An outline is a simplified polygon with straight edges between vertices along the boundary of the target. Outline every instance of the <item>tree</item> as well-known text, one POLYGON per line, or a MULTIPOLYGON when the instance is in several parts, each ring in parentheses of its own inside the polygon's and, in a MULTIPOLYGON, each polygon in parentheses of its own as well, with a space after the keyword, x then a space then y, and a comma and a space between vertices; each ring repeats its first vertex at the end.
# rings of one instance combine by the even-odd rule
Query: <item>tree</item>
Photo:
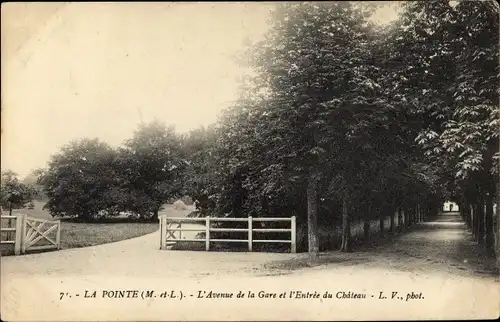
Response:
POLYGON ((108 145, 96 139, 82 139, 73 141, 63 147, 59 153, 53 155, 49 163, 48 169, 40 174, 39 181, 43 186, 49 200, 44 207, 54 216, 63 216, 76 217, 82 220, 87 221, 95 219, 102 210, 111 215, 109 211, 114 205, 108 195, 111 188, 116 186, 118 175, 115 165, 116 152, 108 145))
POLYGON ((189 195, 194 199, 198 209, 203 215, 207 215, 207 209, 211 206, 209 200, 209 184, 217 178, 215 176, 217 164, 213 161, 215 157, 215 151, 216 135, 214 127, 210 127, 200 127, 191 131, 181 138, 181 149, 182 157, 187 161, 182 174, 182 178, 183 194, 189 195))
POLYGON ((120 208, 136 212, 143 218, 149 218, 157 221, 158 212, 163 204, 169 199, 176 196, 180 197, 182 190, 182 173, 189 162, 182 158, 180 137, 176 134, 173 127, 167 127, 159 121, 154 121, 148 124, 141 124, 131 139, 127 140, 124 147, 119 150, 118 165, 121 191, 128 195, 125 206, 121 204, 120 208))
POLYGON ((31 187, 25 184, 20 182, 17 174, 11 170, 7 170, 1 172, 1 187, 0 191, 1 197, 1 207, 9 209, 9 213, 10 215, 13 209, 25 208, 27 204, 31 203, 33 198, 36 194, 36 191, 31 187))
POLYGON ((43 169, 36 169, 32 171, 22 180, 22 183, 28 186, 29 187, 33 188, 36 193, 33 197, 34 199, 46 201, 46 197, 43 191, 43 186, 41 186, 38 182, 39 175, 43 172, 43 169))

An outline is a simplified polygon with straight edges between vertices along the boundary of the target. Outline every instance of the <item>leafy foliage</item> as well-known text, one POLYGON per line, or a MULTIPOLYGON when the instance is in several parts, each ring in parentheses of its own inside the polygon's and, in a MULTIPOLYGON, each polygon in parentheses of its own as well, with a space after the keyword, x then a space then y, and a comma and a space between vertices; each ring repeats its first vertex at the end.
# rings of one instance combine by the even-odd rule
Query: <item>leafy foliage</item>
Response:
POLYGON ((0 190, 1 200, 1 207, 4 209, 16 209, 23 208, 30 204, 37 193, 35 189, 21 182, 20 181, 17 174, 10 170, 2 171, 1 178, 1 186, 0 190))
POLYGON ((106 209, 112 206, 110 198, 102 193, 116 184, 117 172, 113 165, 116 155, 114 150, 106 144, 96 139, 83 139, 69 143, 63 147, 59 153, 52 156, 48 169, 40 175, 39 181, 44 187, 45 192, 50 199, 45 206, 53 215, 60 216, 80 217, 85 220, 89 220, 95 218, 101 210, 106 209))
POLYGON ((172 127, 168 127, 157 121, 147 124, 141 124, 131 139, 125 142, 125 146, 118 151, 117 166, 119 170, 118 178, 120 178, 119 187, 116 191, 122 196, 119 202, 121 210, 131 211, 138 214, 142 217, 156 217, 161 206, 172 196, 180 196, 182 188, 180 180, 182 172, 188 162, 181 157, 181 140, 172 127))

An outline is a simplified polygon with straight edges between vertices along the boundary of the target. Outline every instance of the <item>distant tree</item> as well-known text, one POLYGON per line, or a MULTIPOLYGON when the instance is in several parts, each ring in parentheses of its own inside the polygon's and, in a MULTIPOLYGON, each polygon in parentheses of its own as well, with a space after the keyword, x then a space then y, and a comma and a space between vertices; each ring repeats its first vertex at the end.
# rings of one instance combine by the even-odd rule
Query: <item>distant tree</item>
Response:
POLYGON ((125 203, 119 207, 138 213, 142 219, 148 218, 155 220, 162 205, 173 197, 182 197, 182 174, 189 162, 182 157, 181 148, 181 139, 174 129, 158 121, 154 121, 148 124, 141 124, 131 139, 126 141, 124 147, 119 150, 117 162, 117 169, 119 173, 121 195, 126 194, 125 203))
POLYGON ((195 202, 198 210, 205 215, 210 207, 209 192, 209 187, 216 179, 215 145, 217 137, 214 127, 200 127, 191 131, 182 137, 182 142, 181 151, 183 158, 187 161, 182 174, 182 180, 183 194, 191 196, 195 202))
POLYGON ((43 186, 38 183, 38 180, 40 175, 45 170, 41 169, 35 169, 30 172, 22 181, 24 184, 32 188, 36 191, 36 194, 32 197, 36 200, 46 201, 47 198, 43 190, 43 186))
POLYGON ((9 213, 11 213, 12 209, 16 209, 23 208, 32 203, 32 200, 36 193, 35 189, 21 182, 20 181, 17 174, 11 170, 2 171, 1 178, 1 187, 0 191, 1 197, 1 204, 2 208, 9 209, 9 213))
POLYGON ((63 147, 60 152, 52 156, 47 169, 39 172, 39 183, 43 186, 49 200, 44 207, 54 216, 65 216, 76 217, 85 221, 94 220, 101 211, 109 211, 115 206, 113 200, 109 197, 109 193, 117 184, 118 175, 115 164, 116 152, 108 145, 96 139, 81 139, 70 143, 63 147))

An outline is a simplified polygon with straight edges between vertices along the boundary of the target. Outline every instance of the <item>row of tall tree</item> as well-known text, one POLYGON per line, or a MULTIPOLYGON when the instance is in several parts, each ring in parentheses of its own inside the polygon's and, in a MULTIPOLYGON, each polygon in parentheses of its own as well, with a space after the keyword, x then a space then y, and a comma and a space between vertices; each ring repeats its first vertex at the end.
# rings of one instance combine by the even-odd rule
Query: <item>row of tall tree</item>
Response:
POLYGON ((252 214, 287 215, 295 214, 307 221, 311 259, 318 253, 318 219, 326 224, 340 217, 343 230, 341 250, 349 250, 349 222, 360 212, 368 219, 393 212, 397 209, 423 209, 435 213, 445 199, 453 199, 466 210, 468 203, 481 209, 486 205, 486 216, 479 214, 473 229, 482 241, 482 229, 487 231, 486 243, 490 249, 494 243, 492 202, 498 177, 497 171, 499 122, 498 103, 498 8, 490 2, 450 1, 419 2, 411 1, 402 3, 401 17, 394 23, 381 28, 369 20, 376 6, 353 2, 279 4, 273 14, 271 28, 263 41, 251 47, 245 59, 256 72, 241 100, 225 113, 218 128, 219 169, 210 191, 215 201, 215 212, 241 216, 252 214))
MULTIPOLYGON (((424 151, 429 163, 439 169, 450 198, 461 206, 462 213, 479 242, 485 244, 493 254, 495 241, 493 206, 499 183, 498 159, 500 126, 499 97, 499 11, 497 3, 486 1, 478 2, 462 1, 451 3, 443 1, 430 3, 412 2, 405 5, 405 10, 393 33, 394 52, 403 60, 400 67, 410 76, 402 91, 421 118, 421 129, 416 141, 424 151)), ((500 195, 495 203, 499 206, 500 195)))

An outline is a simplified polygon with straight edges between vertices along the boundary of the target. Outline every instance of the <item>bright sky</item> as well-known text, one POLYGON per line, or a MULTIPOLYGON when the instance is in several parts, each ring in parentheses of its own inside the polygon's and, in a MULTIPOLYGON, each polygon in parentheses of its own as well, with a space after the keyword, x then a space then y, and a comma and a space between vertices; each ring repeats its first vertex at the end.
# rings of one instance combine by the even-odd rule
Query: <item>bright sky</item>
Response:
POLYGON ((258 40, 267 29, 267 20, 270 4, 258 3, 2 3, 2 169, 12 169, 23 177, 33 169, 45 166, 50 156, 71 140, 84 137, 97 137, 112 145, 118 145, 131 136, 141 118, 146 122, 156 118, 174 126, 181 132, 214 122, 219 112, 237 97, 238 79, 244 72, 232 61, 231 56, 241 50, 246 39, 258 40))

